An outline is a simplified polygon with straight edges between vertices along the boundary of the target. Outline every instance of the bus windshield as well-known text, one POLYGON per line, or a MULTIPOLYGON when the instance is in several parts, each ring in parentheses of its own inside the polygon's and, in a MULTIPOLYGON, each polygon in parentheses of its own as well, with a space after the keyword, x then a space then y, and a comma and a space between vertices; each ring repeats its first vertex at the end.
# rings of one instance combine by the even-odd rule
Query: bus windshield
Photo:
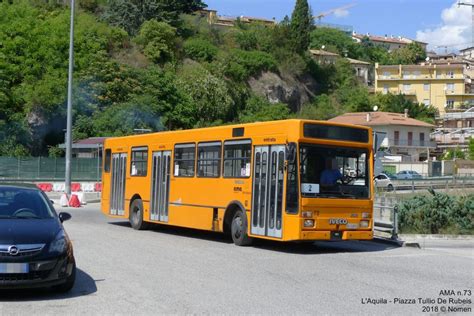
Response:
POLYGON ((340 147, 325 146, 309 144, 300 144, 300 151, 301 193, 303 197, 337 198, 358 199, 365 199, 369 197, 369 184, 368 151, 364 149, 340 147))

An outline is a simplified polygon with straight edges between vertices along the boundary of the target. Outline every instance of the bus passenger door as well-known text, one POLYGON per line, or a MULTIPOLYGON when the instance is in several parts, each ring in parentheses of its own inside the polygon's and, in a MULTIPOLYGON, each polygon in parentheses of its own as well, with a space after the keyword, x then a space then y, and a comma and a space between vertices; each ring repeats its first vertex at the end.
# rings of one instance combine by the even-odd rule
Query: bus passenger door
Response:
POLYGON ((112 155, 111 185, 110 206, 110 215, 124 215, 125 209, 125 181, 126 175, 127 157, 127 153, 116 153, 112 155))
POLYGON ((284 170, 285 146, 276 145, 278 146, 256 146, 254 154, 254 167, 253 190, 253 195, 252 199, 253 203, 251 215, 251 233, 257 235, 276 237, 282 237, 282 220, 283 198, 284 170))
POLYGON ((170 183, 170 167, 171 151, 159 151, 153 152, 152 173, 151 182, 151 202, 150 219, 155 221, 168 222, 169 189, 170 183))

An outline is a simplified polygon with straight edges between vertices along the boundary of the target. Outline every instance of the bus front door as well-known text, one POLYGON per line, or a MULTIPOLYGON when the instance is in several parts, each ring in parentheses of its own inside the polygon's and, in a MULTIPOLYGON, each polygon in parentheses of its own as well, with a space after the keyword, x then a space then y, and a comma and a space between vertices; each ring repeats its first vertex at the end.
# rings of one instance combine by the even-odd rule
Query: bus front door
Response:
POLYGON ((124 215, 125 209, 124 207, 125 203, 125 181, 127 161, 127 153, 116 153, 112 155, 111 187, 110 206, 109 210, 111 215, 124 215))
POLYGON ((168 213, 170 178, 170 167, 171 151, 158 151, 153 153, 153 158, 151 184, 151 205, 150 220, 164 222, 168 222, 168 213))
POLYGON ((252 200, 253 204, 251 216, 251 234, 282 238, 282 220, 283 198, 284 172, 285 150, 285 146, 277 145, 275 146, 256 146, 254 154, 254 163, 253 194, 252 200))

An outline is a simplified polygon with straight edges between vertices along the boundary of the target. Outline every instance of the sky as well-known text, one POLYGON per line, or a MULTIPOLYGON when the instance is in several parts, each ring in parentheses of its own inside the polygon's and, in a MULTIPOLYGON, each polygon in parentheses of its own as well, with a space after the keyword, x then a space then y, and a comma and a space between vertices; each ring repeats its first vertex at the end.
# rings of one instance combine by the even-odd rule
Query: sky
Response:
MULTIPOLYGON (((321 22, 346 25, 350 25, 358 33, 368 33, 376 35, 386 35, 403 36, 429 43, 429 48, 441 52, 458 50, 466 47, 471 46, 471 8, 466 6, 458 7, 457 0, 308 0, 314 15, 353 4, 350 8, 337 10, 323 18, 321 22), (449 45, 446 47, 436 47, 449 45)), ((239 16, 243 15, 280 20, 286 15, 291 16, 296 0, 204 0, 209 9, 216 9, 219 15, 239 16)), ((466 3, 473 0, 462 0, 466 3)))

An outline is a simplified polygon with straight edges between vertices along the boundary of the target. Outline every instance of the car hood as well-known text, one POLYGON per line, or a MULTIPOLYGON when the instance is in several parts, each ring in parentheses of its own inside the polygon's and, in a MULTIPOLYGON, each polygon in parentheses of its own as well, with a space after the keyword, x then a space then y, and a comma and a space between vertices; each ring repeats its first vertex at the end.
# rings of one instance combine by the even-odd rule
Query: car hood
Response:
POLYGON ((60 224, 57 219, 53 218, 51 219, 0 219, 0 244, 14 245, 23 244, 50 243, 61 229, 60 224))

